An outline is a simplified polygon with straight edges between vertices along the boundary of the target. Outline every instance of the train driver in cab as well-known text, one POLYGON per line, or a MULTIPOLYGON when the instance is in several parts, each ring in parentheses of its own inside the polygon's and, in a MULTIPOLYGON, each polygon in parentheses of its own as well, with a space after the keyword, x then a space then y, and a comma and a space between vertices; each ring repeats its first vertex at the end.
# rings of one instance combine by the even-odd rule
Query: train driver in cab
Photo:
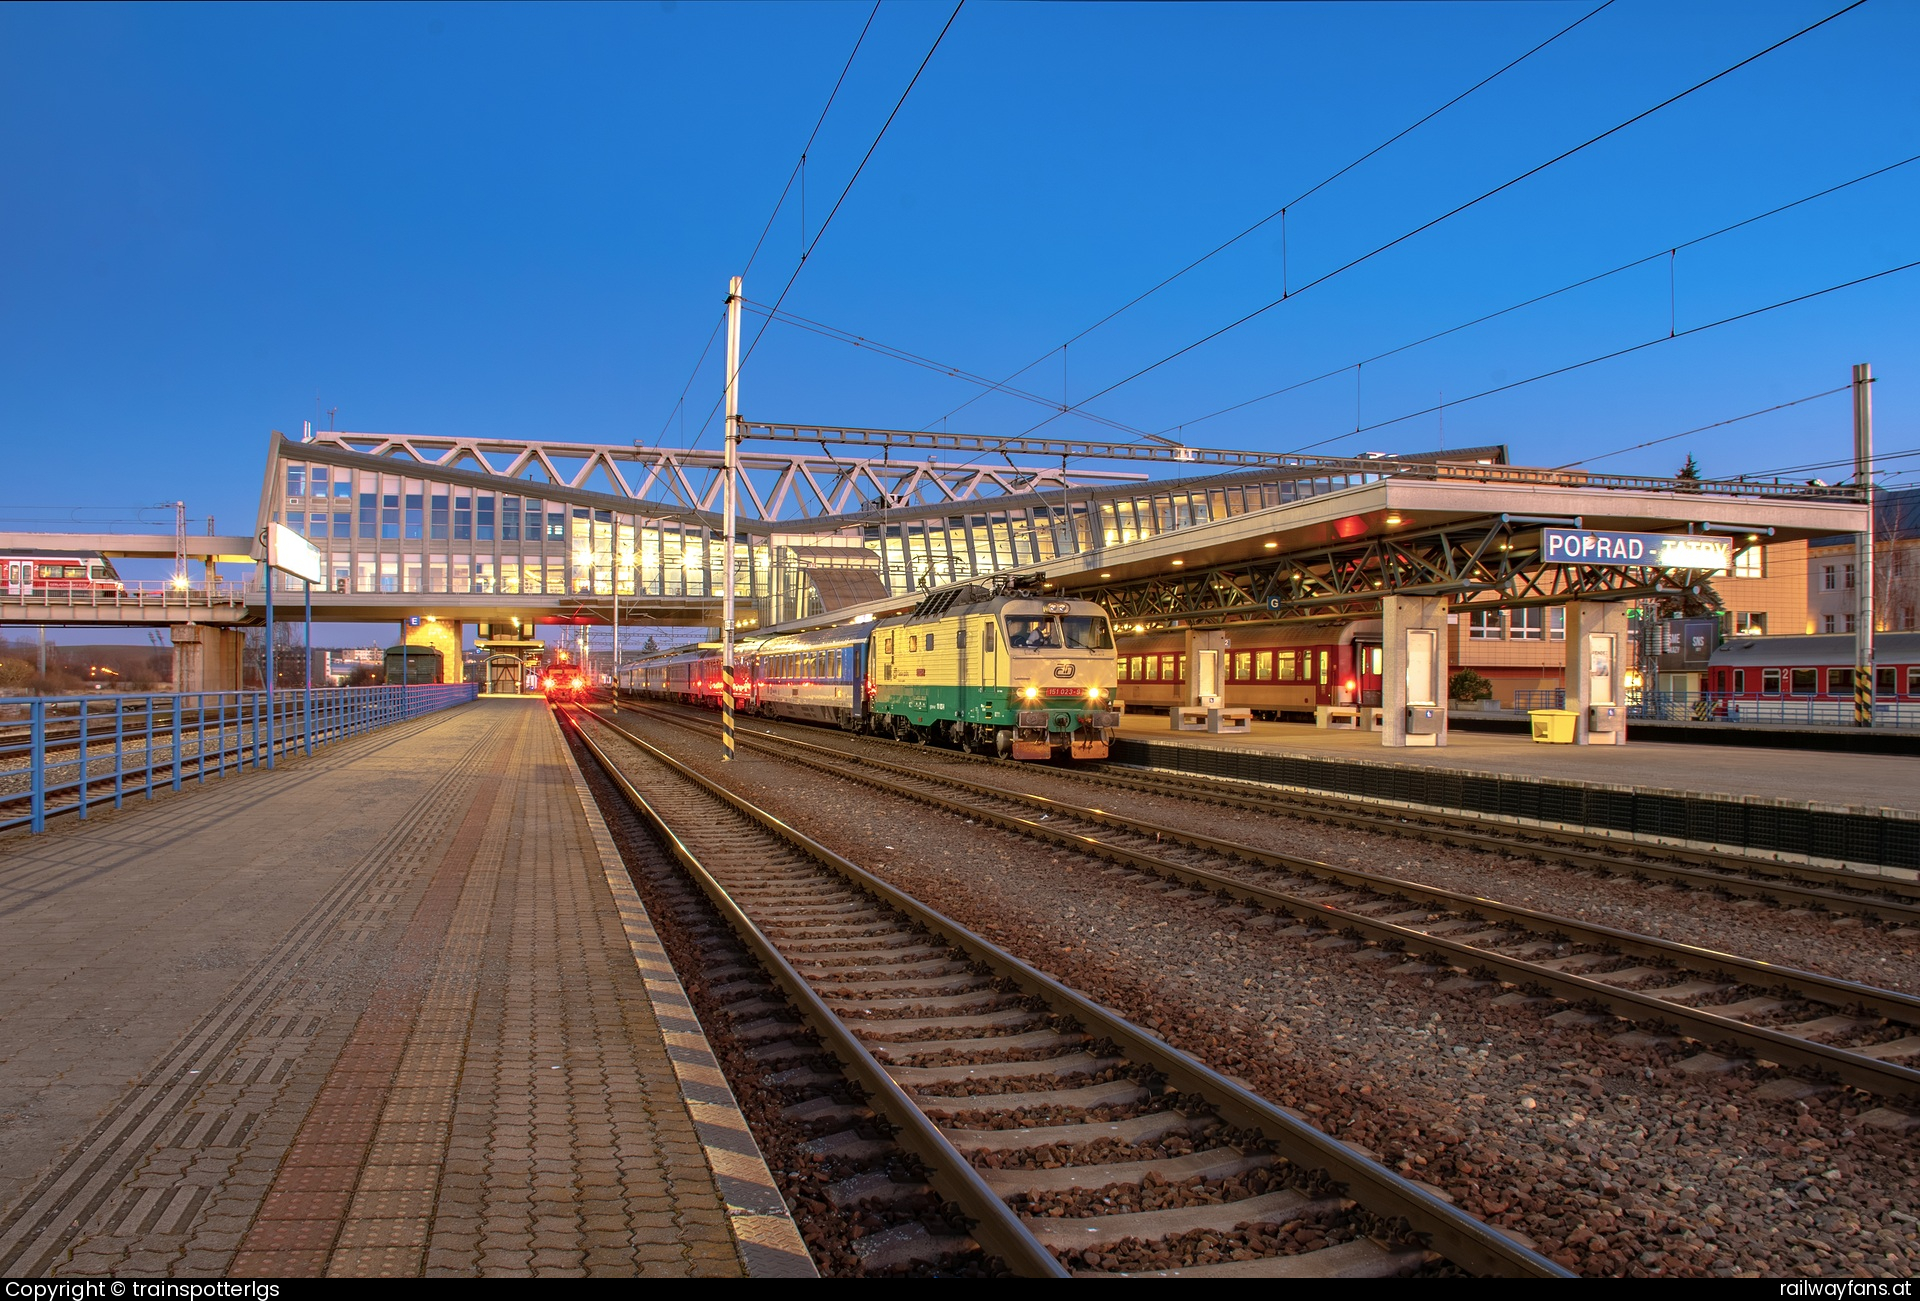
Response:
POLYGON ((1049 617, 1009 618, 1010 645, 1023 649, 1044 649, 1057 648, 1058 643, 1053 634, 1053 620, 1049 617))

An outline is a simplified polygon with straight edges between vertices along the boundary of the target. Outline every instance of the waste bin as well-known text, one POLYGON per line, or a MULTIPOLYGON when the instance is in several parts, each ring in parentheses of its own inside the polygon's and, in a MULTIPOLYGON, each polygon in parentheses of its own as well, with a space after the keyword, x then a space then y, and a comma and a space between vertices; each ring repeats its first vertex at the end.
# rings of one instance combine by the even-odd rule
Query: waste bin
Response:
POLYGON ((1576 711, 1559 709, 1538 709, 1528 711, 1531 723, 1532 739, 1537 742, 1572 744, 1575 738, 1575 724, 1578 716, 1576 711))

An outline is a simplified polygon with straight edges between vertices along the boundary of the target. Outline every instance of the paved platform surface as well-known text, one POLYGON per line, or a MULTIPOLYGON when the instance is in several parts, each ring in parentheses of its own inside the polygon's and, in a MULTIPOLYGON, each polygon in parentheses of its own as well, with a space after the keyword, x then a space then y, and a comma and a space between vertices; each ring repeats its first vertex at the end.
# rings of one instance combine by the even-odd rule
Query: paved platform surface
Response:
POLYGON ((1672 791, 1752 796, 1832 807, 1920 811, 1920 757, 1630 741, 1625 747, 1538 744, 1525 735, 1453 730, 1446 748, 1386 748, 1375 734, 1295 723, 1254 722, 1249 735, 1217 736, 1201 732, 1173 732, 1163 715, 1130 714, 1123 719, 1119 735, 1127 739, 1252 749, 1318 757, 1413 765, 1672 791))
POLYGON ((549 714, 538 699, 479 702, 347 741, 270 773, 249 773, 42 835, 0 843, 0 1275, 320 1275, 632 1274, 722 1277, 812 1270, 635 897, 549 714))

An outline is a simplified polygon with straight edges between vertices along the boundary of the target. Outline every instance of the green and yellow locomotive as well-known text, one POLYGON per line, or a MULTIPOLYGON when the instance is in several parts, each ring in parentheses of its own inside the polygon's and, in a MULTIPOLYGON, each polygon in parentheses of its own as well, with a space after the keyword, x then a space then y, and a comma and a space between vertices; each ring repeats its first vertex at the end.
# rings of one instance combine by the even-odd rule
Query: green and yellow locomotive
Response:
POLYGON ((1116 672, 1114 639, 1104 609, 1089 601, 1047 598, 1032 581, 1014 584, 966 585, 931 593, 909 614, 872 625, 866 665, 871 683, 869 729, 909 740, 931 740, 1017 759, 1105 759, 1118 718, 1111 704, 1116 672))

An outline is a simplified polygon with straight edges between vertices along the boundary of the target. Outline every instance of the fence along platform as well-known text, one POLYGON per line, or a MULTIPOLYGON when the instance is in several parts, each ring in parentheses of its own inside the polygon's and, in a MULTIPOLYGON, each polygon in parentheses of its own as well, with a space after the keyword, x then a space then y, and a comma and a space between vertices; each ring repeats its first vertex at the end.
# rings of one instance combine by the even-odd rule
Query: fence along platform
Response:
POLYGON ((0 833, 23 825, 36 834, 45 830, 48 817, 69 813, 85 821, 91 808, 108 803, 118 810, 130 794, 152 799, 158 789, 180 790, 186 781, 273 765, 279 755, 297 751, 311 755, 313 747, 473 700, 478 690, 475 683, 276 691, 270 699, 265 691, 88 695, 0 701, 0 833))

